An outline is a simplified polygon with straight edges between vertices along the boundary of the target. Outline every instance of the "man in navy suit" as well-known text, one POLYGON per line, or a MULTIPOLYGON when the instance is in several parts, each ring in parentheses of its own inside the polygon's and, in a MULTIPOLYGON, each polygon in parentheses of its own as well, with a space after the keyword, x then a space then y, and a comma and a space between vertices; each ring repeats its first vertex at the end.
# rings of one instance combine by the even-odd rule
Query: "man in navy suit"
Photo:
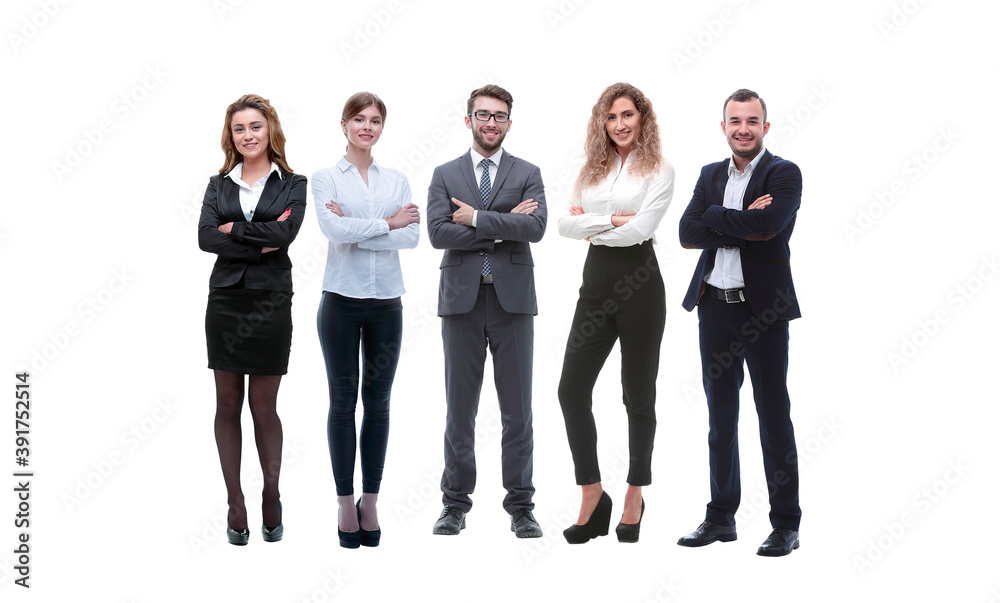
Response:
POLYGON ((797 455, 786 383, 788 359, 788 323, 801 315, 791 277, 789 243, 801 197, 801 174, 798 166, 763 149, 763 139, 769 128, 765 104, 756 93, 742 88, 725 100, 722 128, 732 152, 732 158, 703 167, 690 203, 680 221, 680 241, 683 247, 703 250, 682 307, 688 311, 698 307, 703 382, 708 402, 711 497, 704 522, 692 533, 679 539, 678 545, 695 546, 736 539, 735 515, 740 501, 740 472, 737 430, 740 388, 744 378, 744 361, 751 377, 769 495, 772 532, 756 553, 765 556, 782 556, 799 547, 799 520, 797 455))
POLYGON ((500 148, 511 125, 512 96, 500 86, 488 85, 473 91, 468 101, 465 122, 473 136, 472 150, 434 170, 429 190, 427 211, 429 239, 434 247, 445 250, 441 264, 438 314, 442 317, 447 407, 444 454, 445 466, 441 483, 444 508, 433 529, 434 534, 458 534, 465 526, 476 478, 474 430, 488 347, 492 356, 503 429, 501 443, 503 484, 507 492, 503 506, 511 517, 511 530, 519 538, 541 537, 542 532, 532 513, 534 488, 532 482, 533 445, 531 404, 533 345, 533 318, 537 310, 530 243, 539 241, 544 233, 547 215, 540 169, 500 148))

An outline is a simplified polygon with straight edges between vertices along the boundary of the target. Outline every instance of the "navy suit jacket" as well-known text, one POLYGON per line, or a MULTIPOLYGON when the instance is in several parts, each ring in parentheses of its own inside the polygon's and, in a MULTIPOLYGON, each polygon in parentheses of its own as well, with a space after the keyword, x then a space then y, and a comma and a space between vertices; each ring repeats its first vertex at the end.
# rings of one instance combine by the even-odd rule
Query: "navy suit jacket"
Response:
POLYGON ((199 244, 201 249, 219 255, 210 278, 210 288, 229 287, 243 279, 245 288, 286 291, 292 291, 292 265, 287 248, 296 236, 304 218, 306 205, 307 177, 295 174, 284 174, 279 178, 277 172, 271 172, 250 222, 246 221, 239 199, 239 185, 223 175, 211 176, 206 192, 199 223, 199 244), (217 226, 233 221, 231 233, 225 235, 217 226), (289 207, 292 211, 288 219, 278 222, 277 218, 289 207), (263 247, 275 247, 279 249, 266 253, 261 253, 263 247))
POLYGON ((690 312, 697 304, 704 291, 704 279, 713 269, 718 247, 739 247, 745 284, 745 295, 755 315, 766 320, 790 320, 801 316, 791 274, 789 242, 800 203, 802 183, 800 169, 793 163, 765 151, 752 175, 744 194, 742 211, 723 208, 730 159, 704 166, 695 188, 692 199, 680 221, 679 230, 681 246, 703 250, 682 305, 690 312), (763 209, 746 210, 753 201, 764 194, 772 195, 772 203, 763 209))
POLYGON ((504 151, 484 210, 470 152, 435 169, 429 187, 427 211, 427 225, 429 238, 433 247, 445 250, 441 265, 438 312, 440 316, 466 313, 472 310, 477 299, 484 255, 488 252, 497 298, 503 309, 510 313, 538 314, 533 271, 533 261, 529 242, 538 242, 543 236, 547 218, 544 190, 539 168, 504 151), (453 223, 450 216, 459 208, 450 201, 453 197, 479 210, 476 228, 453 223), (532 199, 539 204, 532 214, 511 214, 510 210, 526 199, 532 199))

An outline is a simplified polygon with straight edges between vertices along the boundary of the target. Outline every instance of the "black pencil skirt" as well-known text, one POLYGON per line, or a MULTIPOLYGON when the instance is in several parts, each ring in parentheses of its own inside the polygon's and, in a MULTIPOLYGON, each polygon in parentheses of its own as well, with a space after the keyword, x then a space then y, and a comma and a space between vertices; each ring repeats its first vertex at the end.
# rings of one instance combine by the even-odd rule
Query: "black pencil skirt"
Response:
POLYGON ((287 371, 292 333, 291 306, 292 292, 236 288, 218 288, 210 290, 205 321, 209 368, 244 374, 269 375, 285 375, 287 371))

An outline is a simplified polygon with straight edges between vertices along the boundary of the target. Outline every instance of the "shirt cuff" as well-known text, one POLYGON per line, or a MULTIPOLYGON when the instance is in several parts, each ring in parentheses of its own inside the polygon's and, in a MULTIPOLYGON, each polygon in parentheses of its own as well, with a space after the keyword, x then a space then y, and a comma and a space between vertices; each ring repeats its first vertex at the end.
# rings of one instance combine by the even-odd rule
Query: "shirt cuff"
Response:
POLYGON ((477 223, 478 211, 480 210, 474 210, 473 212, 472 223, 472 227, 476 228, 477 227, 477 223))

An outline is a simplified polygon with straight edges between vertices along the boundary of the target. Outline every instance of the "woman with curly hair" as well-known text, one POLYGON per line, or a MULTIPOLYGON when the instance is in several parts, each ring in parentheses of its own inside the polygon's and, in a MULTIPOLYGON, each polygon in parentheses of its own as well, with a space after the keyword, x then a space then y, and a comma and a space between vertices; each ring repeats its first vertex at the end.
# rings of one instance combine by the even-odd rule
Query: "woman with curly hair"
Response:
POLYGON ((620 542, 637 542, 644 505, 641 488, 651 483, 651 458, 655 429, 655 388, 665 317, 664 287, 653 245, 653 236, 672 198, 674 169, 661 155, 659 130, 652 105, 640 90, 624 82, 606 88, 593 108, 587 131, 586 160, 575 185, 569 214, 559 220, 560 235, 589 242, 580 295, 568 339, 558 393, 574 463, 577 483, 582 486, 582 501, 578 521, 563 532, 569 543, 582 543, 609 532, 612 502, 602 487, 596 448, 597 436, 591 398, 597 377, 617 339, 621 347, 623 397, 628 417, 630 463, 622 518, 615 531, 620 542))

